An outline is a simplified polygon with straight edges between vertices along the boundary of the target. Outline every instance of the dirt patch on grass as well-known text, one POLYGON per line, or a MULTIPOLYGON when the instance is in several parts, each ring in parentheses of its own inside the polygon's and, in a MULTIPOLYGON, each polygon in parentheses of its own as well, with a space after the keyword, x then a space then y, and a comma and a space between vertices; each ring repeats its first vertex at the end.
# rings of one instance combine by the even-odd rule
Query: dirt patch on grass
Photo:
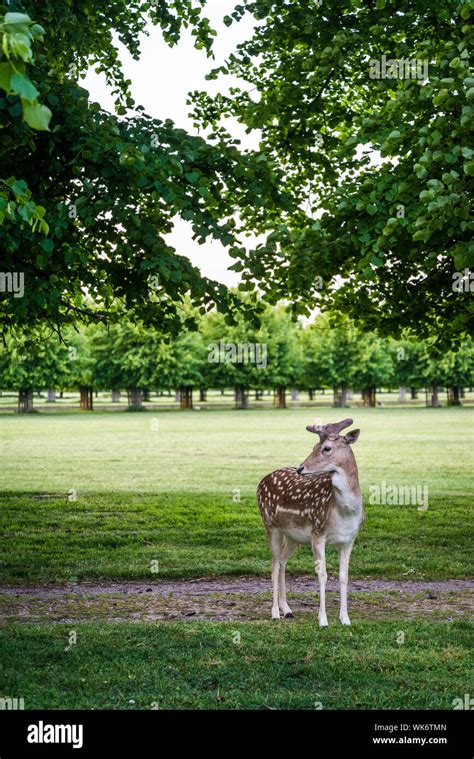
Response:
MULTIPOLYGON (((271 602, 270 583, 266 577, 226 577, 191 580, 170 580, 147 582, 84 582, 38 586, 0 586, 0 597, 3 620, 30 623, 52 622, 69 624, 85 621, 162 621, 167 620, 252 621, 269 619, 271 602)), ((452 580, 428 582, 363 579, 350 582, 350 610, 354 623, 359 619, 408 619, 420 617, 435 621, 449 621, 462 618, 471 618, 474 610, 474 583, 467 580, 452 580)), ((296 617, 308 614, 316 615, 317 605, 316 581, 314 577, 288 577, 289 602, 296 617)), ((339 592, 337 581, 331 578, 328 582, 327 604, 329 615, 336 621, 338 612, 339 592)))

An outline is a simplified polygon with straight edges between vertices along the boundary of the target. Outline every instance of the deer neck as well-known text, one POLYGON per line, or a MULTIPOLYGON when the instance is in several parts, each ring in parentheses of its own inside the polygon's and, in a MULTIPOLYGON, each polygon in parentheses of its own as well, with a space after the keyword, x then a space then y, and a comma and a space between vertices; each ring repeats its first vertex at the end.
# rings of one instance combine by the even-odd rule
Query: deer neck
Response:
POLYGON ((331 476, 334 492, 336 504, 340 511, 346 511, 354 512, 362 509, 362 498, 359 483, 357 466, 355 460, 349 462, 343 467, 337 467, 331 472, 331 476))

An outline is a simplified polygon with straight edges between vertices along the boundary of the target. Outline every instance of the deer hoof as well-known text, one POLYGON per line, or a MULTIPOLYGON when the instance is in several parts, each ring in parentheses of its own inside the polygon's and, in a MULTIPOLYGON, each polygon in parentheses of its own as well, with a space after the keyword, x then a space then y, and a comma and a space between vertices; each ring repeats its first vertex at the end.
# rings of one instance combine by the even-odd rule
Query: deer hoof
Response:
POLYGON ((286 619, 294 618, 294 614, 291 612, 289 612, 285 614, 284 617, 286 619))
POLYGON ((319 620, 319 627, 328 627, 328 622, 326 617, 321 617, 319 620))
POLYGON ((348 616, 344 616, 346 617, 340 617, 340 621, 343 625, 347 626, 351 626, 351 622, 348 616))

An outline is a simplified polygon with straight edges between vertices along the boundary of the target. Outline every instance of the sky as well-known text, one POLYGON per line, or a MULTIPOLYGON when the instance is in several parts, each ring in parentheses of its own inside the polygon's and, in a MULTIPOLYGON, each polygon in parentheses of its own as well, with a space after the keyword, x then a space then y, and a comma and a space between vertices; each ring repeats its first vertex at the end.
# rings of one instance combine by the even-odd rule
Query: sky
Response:
MULTIPOLYGON (((150 37, 142 36, 142 54, 139 61, 135 61, 124 47, 118 43, 125 76, 132 81, 131 91, 136 103, 142 105, 148 114, 155 118, 173 120, 177 126, 193 134, 197 133, 188 114, 190 107, 186 103, 188 92, 195 90, 206 90, 211 93, 224 90, 224 82, 206 81, 204 76, 215 66, 220 65, 239 43, 251 35, 255 20, 247 15, 240 23, 227 27, 220 21, 224 16, 231 13, 235 6, 235 0, 207 0, 205 14, 218 33, 214 46, 215 60, 207 58, 205 52, 194 48, 194 39, 189 31, 184 31, 181 41, 171 49, 164 41, 159 28, 149 25, 150 37)), ((193 241, 190 224, 177 218, 174 231, 166 239, 180 254, 187 255, 204 275, 230 286, 236 285, 240 279, 240 275, 227 269, 234 262, 220 242, 212 240, 200 245, 193 241)), ((104 109, 114 111, 113 98, 103 76, 90 70, 81 83, 89 92, 92 100, 99 102, 104 109)), ((258 134, 247 136, 240 125, 225 123, 235 137, 241 139, 243 148, 254 148, 258 142, 258 134)), ((225 77, 225 88, 236 84, 237 80, 232 77, 225 77)))

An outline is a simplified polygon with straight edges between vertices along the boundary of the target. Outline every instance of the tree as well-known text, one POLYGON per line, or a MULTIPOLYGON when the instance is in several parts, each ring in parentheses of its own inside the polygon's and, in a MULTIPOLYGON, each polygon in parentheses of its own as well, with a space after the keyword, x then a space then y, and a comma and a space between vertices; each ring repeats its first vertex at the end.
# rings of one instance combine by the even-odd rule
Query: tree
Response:
POLYGON ((194 388, 203 386, 203 367, 207 357, 207 353, 200 334, 197 332, 183 332, 172 343, 172 349, 174 364, 174 386, 178 388, 180 393, 180 400, 181 408, 186 409, 193 407, 193 400, 192 393, 194 388))
MULTIPOLYGON (((34 23, 27 14, 10 12, 4 13, 5 8, 0 5, 0 91, 3 108, 5 103, 4 94, 10 95, 13 102, 9 111, 11 115, 21 115, 25 123, 33 130, 47 130, 52 115, 50 109, 38 101, 39 92, 29 77, 26 67, 34 62, 33 46, 44 40, 45 29, 40 25, 34 23)), ((13 225, 23 226, 28 223, 32 230, 48 234, 49 228, 44 219, 45 208, 35 203, 32 194, 24 180, 11 176, 6 178, 0 178, 0 226, 7 220, 13 225)), ((9 139, 3 139, 3 146, 9 145, 9 139)))
POLYGON ((33 411, 33 390, 61 386, 67 381, 69 356, 66 346, 60 343, 53 337, 43 334, 43 339, 34 341, 23 335, 19 338, 8 338, 0 348, 0 374, 2 385, 6 387, 12 387, 18 391, 18 413, 27 413, 33 411))
MULTIPOLYGON (((152 325, 179 330, 179 307, 186 297, 204 311, 215 305, 231 316, 240 303, 225 287, 202 276, 186 256, 173 249, 166 240, 176 215, 189 222, 199 243, 210 236, 228 245, 236 245, 241 230, 262 228, 275 214, 275 208, 286 201, 279 189, 280 170, 258 153, 240 151, 236 142, 217 132, 212 142, 190 135, 170 122, 151 119, 133 100, 121 68, 116 44, 119 39, 135 59, 139 57, 139 38, 151 20, 171 46, 178 40, 183 26, 191 27, 197 46, 209 53, 214 32, 194 0, 172 0, 166 3, 120 0, 98 5, 93 1, 22 0, 23 21, 26 55, 18 41, 6 48, 8 60, 1 62, 0 87, 7 93, 0 100, 0 147, 5 183, 0 201, 0 229, 1 271, 24 275, 25 286, 23 298, 1 298, 0 316, 4 330, 32 328, 46 321, 59 332, 67 324, 80 321, 117 320, 125 309, 152 325), (116 114, 109 114, 92 101, 76 80, 91 65, 104 73, 116 97, 116 114), (28 79, 10 72, 24 63, 19 57, 28 60, 28 79), (5 209, 5 193, 19 205, 14 214, 5 209), (28 52, 31 41, 42 42, 33 61, 28 52), (88 292, 96 307, 91 308, 83 294, 88 292), (33 107, 36 117, 27 117, 33 107)), ((9 34, 13 21, 0 6, 0 32, 9 34)))
POLYGON ((258 344, 265 346, 266 356, 266 366, 262 367, 260 373, 262 385, 274 387, 274 404, 279 408, 286 408, 286 388, 295 384, 302 371, 302 363, 301 344, 298 338, 295 324, 286 310, 281 308, 267 308, 263 317, 261 326, 257 334, 258 344))
POLYGON ((356 382, 356 370, 361 360, 361 338, 354 326, 348 319, 330 326, 329 339, 327 345, 328 352, 330 385, 333 387, 334 407, 345 407, 347 403, 347 396, 349 388, 353 387, 356 382))
POLYGON ((388 344, 377 336, 369 333, 367 334, 359 334, 358 338, 359 350, 359 355, 353 371, 354 386, 362 391, 362 397, 365 406, 372 407, 376 405, 376 388, 389 383, 393 375, 393 366, 388 344))
POLYGON ((331 363, 329 337, 326 321, 320 316, 315 323, 311 324, 299 332, 301 345, 302 363, 301 375, 298 382, 299 386, 308 390, 311 400, 315 388, 324 388, 332 386, 331 363))
POLYGON ((91 353, 90 333, 84 328, 78 329, 69 328, 65 333, 67 342, 69 359, 66 380, 66 384, 70 387, 78 388, 80 395, 80 409, 86 411, 93 411, 93 389, 95 378, 95 360, 91 353))
POLYGON ((447 388, 448 396, 448 405, 461 405, 460 397, 462 388, 466 386, 472 386, 474 378, 474 352, 471 337, 461 345, 458 351, 448 353, 444 358, 443 364, 445 384, 447 388))
POLYGON ((137 355, 137 360, 141 367, 141 380, 143 386, 164 389, 175 388, 178 392, 181 408, 186 409, 193 407, 193 388, 201 388, 205 385, 204 380, 204 369, 207 358, 207 352, 201 334, 194 329, 190 331, 186 326, 186 319, 183 319, 181 333, 173 338, 154 329, 148 329, 143 333, 142 345, 137 355))
POLYGON ((99 388, 118 391, 126 387, 129 410, 138 410, 142 408, 142 390, 145 386, 144 381, 144 375, 143 348, 148 338, 146 332, 142 326, 133 324, 128 321, 124 321, 119 324, 115 324, 108 327, 101 326, 94 329, 90 345, 94 382, 99 388))
POLYGON ((392 341, 388 344, 392 358, 394 375, 394 379, 400 388, 400 400, 405 401, 407 386, 411 391, 412 398, 416 397, 418 389, 424 385, 423 377, 421 369, 421 357, 426 348, 421 341, 406 340, 392 341))
POLYGON ((286 296, 297 313, 308 313, 316 305, 352 317, 362 329, 400 337, 403 327, 420 336, 435 336, 439 347, 449 348, 462 340, 472 326, 474 303, 452 286, 457 273, 468 267, 474 250, 470 214, 474 160, 469 133, 473 118, 474 78, 470 75, 468 52, 473 43, 472 2, 402 0, 395 5, 387 0, 339 0, 323 4, 306 0, 261 0, 238 5, 226 22, 230 25, 249 12, 259 20, 251 39, 238 46, 225 63, 210 74, 211 78, 237 75, 244 83, 231 89, 230 95, 194 93, 195 117, 203 126, 220 124, 223 118, 233 116, 249 130, 260 130, 262 153, 286 170, 282 187, 292 199, 291 211, 281 216, 281 223, 270 228, 266 242, 254 251, 240 253, 238 265, 249 288, 255 279, 271 303, 286 296), (374 165, 370 161, 370 153, 383 159, 374 165))
POLYGON ((267 364, 267 345, 260 342, 261 336, 257 329, 243 318, 238 318, 235 326, 227 325, 223 316, 216 313, 208 315, 203 321, 200 327, 208 352, 208 360, 204 370, 207 386, 223 389, 230 387, 234 387, 235 405, 237 409, 247 409, 249 400, 248 392, 251 387, 260 388, 263 380, 261 375, 267 364))
POLYGON ((88 333, 90 337, 91 354, 94 365, 94 384, 97 389, 102 390, 107 390, 112 392, 112 399, 115 403, 120 397, 120 391, 125 387, 122 383, 123 379, 121 363, 121 357, 115 350, 114 342, 116 325, 111 326, 108 328, 103 325, 100 325, 95 328, 88 327, 88 333))

